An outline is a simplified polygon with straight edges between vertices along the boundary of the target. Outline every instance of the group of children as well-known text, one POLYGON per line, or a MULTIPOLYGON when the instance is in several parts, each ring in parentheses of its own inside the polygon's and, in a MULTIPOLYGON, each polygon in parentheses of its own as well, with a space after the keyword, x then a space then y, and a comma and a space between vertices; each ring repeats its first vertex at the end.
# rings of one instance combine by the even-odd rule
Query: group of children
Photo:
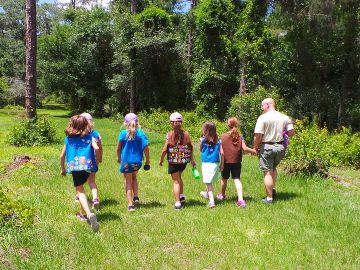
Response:
MULTIPOLYGON (((92 209, 98 209, 100 205, 95 180, 95 175, 102 160, 101 136, 94 128, 94 124, 91 115, 87 113, 71 117, 69 124, 65 131, 65 144, 60 155, 61 165, 61 174, 71 173, 76 191, 76 198, 80 204, 80 211, 75 216, 81 220, 87 220, 94 231, 98 231, 99 227, 95 213, 91 213, 86 197, 83 185, 88 182, 92 191, 92 209)), ((216 196, 219 201, 224 200, 228 180, 231 176, 234 180, 238 198, 236 205, 240 208, 246 207, 246 203, 243 197, 242 185, 240 179, 242 156, 242 151, 256 155, 256 150, 247 147, 237 128, 238 120, 232 116, 228 121, 229 131, 219 137, 216 131, 216 125, 212 122, 206 122, 202 128, 202 135, 200 141, 200 147, 202 166, 202 176, 203 182, 206 186, 206 191, 201 191, 199 195, 209 200, 208 207, 214 209, 215 203, 213 187, 212 183, 219 178, 221 173, 221 192, 216 196)), ((143 164, 143 156, 145 155, 144 171, 150 169, 149 140, 139 124, 138 117, 133 113, 128 113, 124 119, 124 125, 126 129, 120 131, 118 136, 117 153, 118 162, 120 166, 119 171, 124 174, 125 184, 125 190, 128 206, 128 211, 135 211, 137 202, 139 204, 137 173, 143 164)), ((166 155, 168 164, 168 171, 173 181, 173 192, 175 200, 174 208, 179 211, 186 203, 184 192, 182 173, 189 162, 194 169, 196 165, 193 153, 193 146, 189 133, 182 128, 183 118, 180 113, 176 112, 170 115, 170 123, 172 130, 167 133, 164 146, 161 153, 159 165, 162 166, 166 155)))

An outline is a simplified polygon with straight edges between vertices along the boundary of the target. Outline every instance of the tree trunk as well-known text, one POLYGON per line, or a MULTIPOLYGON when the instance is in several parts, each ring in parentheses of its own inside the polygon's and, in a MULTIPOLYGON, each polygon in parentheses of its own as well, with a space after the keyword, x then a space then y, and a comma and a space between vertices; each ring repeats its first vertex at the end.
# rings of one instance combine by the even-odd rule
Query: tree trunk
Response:
MULTIPOLYGON (((136 56, 136 49, 137 48, 133 47, 130 52, 130 63, 131 67, 130 67, 132 72, 132 76, 130 88, 130 102, 129 106, 130 108, 130 112, 136 113, 137 109, 136 106, 137 102, 136 91, 136 75, 137 77, 136 70, 136 66, 135 62, 136 56)), ((131 11, 134 16, 137 12, 137 0, 131 0, 131 11)))
POLYGON ((25 87, 25 100, 26 114, 28 118, 32 118, 36 117, 36 79, 37 75, 36 66, 36 52, 37 48, 36 23, 36 0, 26 0, 26 36, 25 34, 26 42, 26 64, 25 87))

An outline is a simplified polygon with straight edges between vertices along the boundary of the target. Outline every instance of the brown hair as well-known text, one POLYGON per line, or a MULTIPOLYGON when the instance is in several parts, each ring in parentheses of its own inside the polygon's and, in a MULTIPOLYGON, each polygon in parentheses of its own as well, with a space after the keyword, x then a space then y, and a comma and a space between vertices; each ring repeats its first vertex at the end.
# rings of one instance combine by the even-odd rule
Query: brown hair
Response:
POLYGON ((206 122, 205 124, 204 122, 202 129, 202 133, 203 137, 205 137, 206 142, 210 144, 216 144, 218 141, 218 136, 216 132, 216 127, 214 123, 212 122, 206 122))
POLYGON ((180 121, 171 121, 171 123, 173 130, 173 136, 170 136, 169 141, 170 145, 176 145, 182 142, 183 142, 184 138, 184 131, 182 128, 182 122, 180 121))
POLYGON ((229 132, 232 139, 232 143, 233 145, 237 145, 239 142, 240 134, 238 130, 237 129, 238 123, 238 119, 235 117, 230 117, 227 122, 230 130, 229 132))
POLYGON ((90 133, 91 129, 91 128, 88 121, 85 117, 79 115, 75 115, 70 118, 68 126, 65 130, 65 134, 68 136, 80 136, 82 137, 87 134, 90 133))

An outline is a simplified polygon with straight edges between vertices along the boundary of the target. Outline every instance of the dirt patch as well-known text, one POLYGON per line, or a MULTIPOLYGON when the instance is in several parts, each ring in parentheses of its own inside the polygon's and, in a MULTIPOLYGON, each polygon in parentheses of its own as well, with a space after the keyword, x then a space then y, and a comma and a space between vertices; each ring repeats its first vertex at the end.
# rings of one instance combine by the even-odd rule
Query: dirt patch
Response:
POLYGON ((337 182, 346 187, 350 187, 353 185, 350 183, 345 181, 345 180, 338 176, 334 175, 329 175, 327 176, 337 182))
POLYGON ((20 248, 19 250, 19 254, 22 260, 26 260, 30 257, 31 253, 31 249, 29 248, 20 248))
POLYGON ((16 269, 16 267, 12 261, 8 258, 7 257, 5 252, 0 246, 0 265, 1 265, 10 269, 16 269))
POLYGON ((11 164, 7 166, 7 172, 12 171, 17 169, 21 166, 27 163, 31 160, 30 156, 22 155, 17 155, 19 156, 14 156, 14 160, 11 164))

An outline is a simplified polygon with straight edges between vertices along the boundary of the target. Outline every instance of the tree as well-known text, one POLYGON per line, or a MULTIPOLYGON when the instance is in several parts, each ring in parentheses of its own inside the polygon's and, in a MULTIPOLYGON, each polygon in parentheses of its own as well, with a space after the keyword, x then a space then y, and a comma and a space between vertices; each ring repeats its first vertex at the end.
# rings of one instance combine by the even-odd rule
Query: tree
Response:
POLYGON ((37 49, 36 22, 36 0, 26 0, 26 54, 26 72, 25 79, 26 85, 25 92, 25 102, 26 114, 28 118, 36 118, 36 79, 37 75, 36 70, 36 53, 37 49))

